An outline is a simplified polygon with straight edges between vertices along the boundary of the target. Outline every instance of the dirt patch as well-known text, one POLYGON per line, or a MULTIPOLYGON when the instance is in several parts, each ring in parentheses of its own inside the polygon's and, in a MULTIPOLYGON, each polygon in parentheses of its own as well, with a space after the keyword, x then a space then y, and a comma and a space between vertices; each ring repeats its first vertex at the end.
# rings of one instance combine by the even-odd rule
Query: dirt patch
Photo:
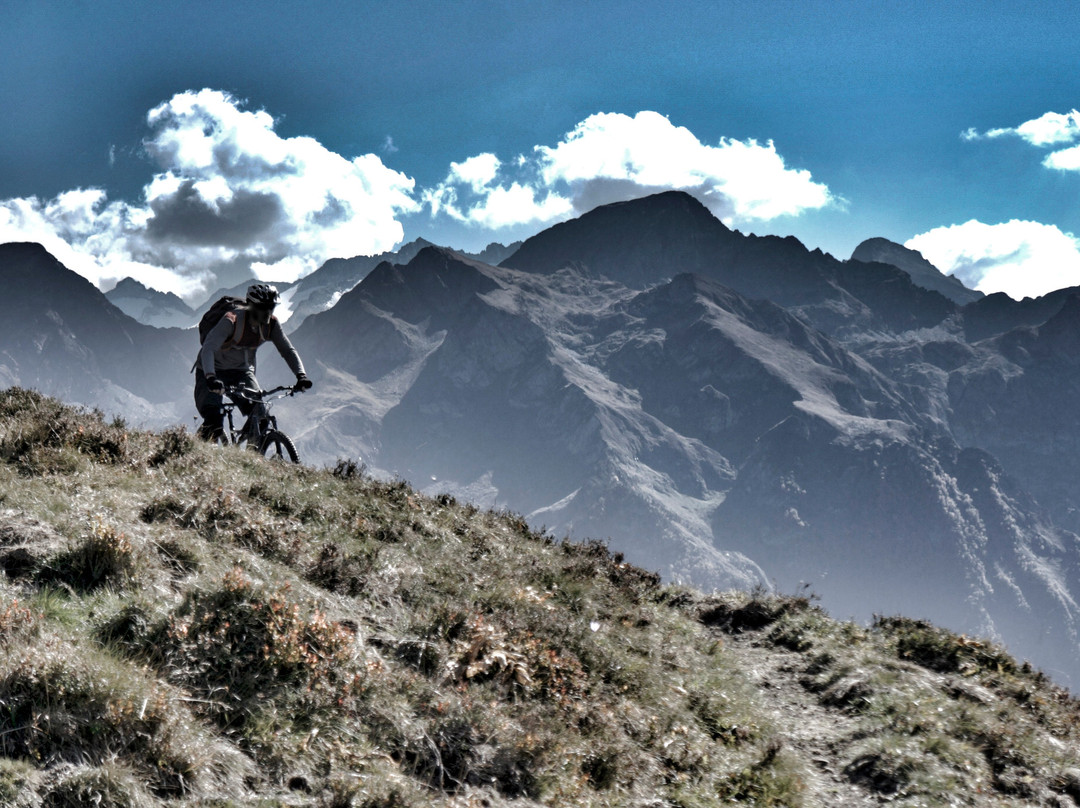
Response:
POLYGON ((838 709, 824 705, 801 682, 807 678, 807 655, 776 647, 766 640, 756 631, 744 631, 732 634, 723 634, 725 649, 737 659, 750 680, 761 692, 761 704, 765 705, 784 745, 805 762, 806 805, 833 808, 868 808, 881 805, 878 793, 848 776, 844 769, 848 763, 839 752, 859 729, 857 720, 838 709))

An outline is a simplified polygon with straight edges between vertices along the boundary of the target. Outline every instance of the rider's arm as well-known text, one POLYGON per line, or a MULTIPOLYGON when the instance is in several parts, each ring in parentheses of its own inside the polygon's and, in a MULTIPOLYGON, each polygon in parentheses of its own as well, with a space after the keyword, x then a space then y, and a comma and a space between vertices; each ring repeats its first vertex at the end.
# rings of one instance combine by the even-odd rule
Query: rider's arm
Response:
POLYGON ((306 375, 303 364, 297 351, 283 330, 278 319, 273 317, 270 324, 270 339, 274 344, 279 353, 290 369, 298 377, 306 375))
POLYGON ((208 334, 200 349, 199 362, 206 376, 214 376, 216 371, 215 362, 215 356, 232 336, 236 325, 236 315, 232 312, 227 312, 208 334))

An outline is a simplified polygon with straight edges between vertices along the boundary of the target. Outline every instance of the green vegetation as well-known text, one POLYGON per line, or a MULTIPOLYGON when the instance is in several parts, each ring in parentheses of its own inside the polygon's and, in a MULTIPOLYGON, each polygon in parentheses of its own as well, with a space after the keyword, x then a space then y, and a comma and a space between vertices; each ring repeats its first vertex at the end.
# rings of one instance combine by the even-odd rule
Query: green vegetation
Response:
POLYGON ((34 806, 380 807, 537 805, 806 806, 825 804, 816 752, 793 735, 748 663, 750 653, 784 661, 793 694, 835 721, 828 768, 870 804, 886 799, 900 805, 1069 805, 1080 801, 1077 704, 1043 678, 992 646, 910 620, 890 617, 866 628, 832 621, 807 598, 748 593, 706 594, 667 585, 598 544, 558 541, 529 529, 520 517, 419 494, 402 481, 376 481, 351 462, 326 471, 275 463, 241 450, 203 445, 181 430, 142 432, 19 389, 0 392, 0 667, 0 804, 34 806))

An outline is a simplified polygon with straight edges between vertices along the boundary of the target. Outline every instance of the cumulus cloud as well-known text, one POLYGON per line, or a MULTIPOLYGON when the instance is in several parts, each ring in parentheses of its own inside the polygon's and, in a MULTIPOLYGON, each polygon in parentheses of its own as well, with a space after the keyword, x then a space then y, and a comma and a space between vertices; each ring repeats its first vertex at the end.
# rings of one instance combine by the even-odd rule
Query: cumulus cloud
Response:
POLYGON ((722 138, 716 146, 702 143, 689 129, 673 125, 667 117, 645 110, 632 117, 615 113, 600 113, 585 119, 554 146, 539 146, 508 164, 487 153, 453 164, 445 181, 422 195, 434 215, 442 213, 462 222, 493 228, 529 223, 548 223, 579 214, 594 207, 674 188, 692 193, 729 225, 750 224, 820 208, 836 201, 825 185, 813 181, 808 171, 789 168, 771 140, 765 144, 722 138))
MULTIPOLYGON (((1030 145, 1037 147, 1059 147, 1063 145, 1080 143, 1080 111, 1074 109, 1066 114, 1048 112, 1037 118, 1023 123, 1015 127, 991 129, 983 134, 974 129, 969 129, 961 135, 966 140, 994 139, 1004 137, 1018 137, 1030 145)), ((1043 159, 1043 166, 1057 170, 1080 171, 1080 145, 1073 145, 1066 148, 1056 148, 1043 159)))
POLYGON ((253 273, 268 279, 291 280, 315 269, 328 258, 372 254, 393 248, 404 236, 398 216, 418 210, 413 181, 370 154, 350 159, 334 153, 310 137, 281 138, 268 112, 246 110, 243 102, 222 91, 206 90, 178 94, 148 112, 147 121, 151 133, 143 145, 160 170, 145 187, 141 204, 107 200, 106 192, 96 189, 69 191, 52 200, 12 199, 0 202, 0 241, 39 240, 64 263, 100 285, 129 275, 155 288, 190 296, 214 283, 235 283, 253 273))
POLYGON ((938 228, 916 236, 906 242, 905 246, 918 251, 929 261, 946 274, 955 276, 967 286, 986 293, 1004 292, 1015 299, 1040 296, 1057 289, 1080 285, 1080 242, 1070 233, 1063 232, 1054 226, 1036 222, 1015 220, 993 225, 972 220, 962 224, 938 228))

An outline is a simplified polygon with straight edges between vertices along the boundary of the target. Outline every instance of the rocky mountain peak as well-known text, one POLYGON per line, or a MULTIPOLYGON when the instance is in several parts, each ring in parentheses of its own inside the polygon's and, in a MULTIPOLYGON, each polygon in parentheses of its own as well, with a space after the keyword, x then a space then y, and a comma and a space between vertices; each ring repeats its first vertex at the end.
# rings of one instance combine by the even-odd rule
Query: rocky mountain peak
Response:
POLYGON ((514 254, 502 262, 504 266, 531 272, 550 273, 568 266, 574 266, 640 289, 672 275, 671 267, 682 267, 684 271, 694 271, 712 259, 728 240, 739 238, 692 196, 683 192, 673 191, 597 208, 576 219, 558 224, 524 242, 514 254))
POLYGON ((149 288, 134 278, 126 277, 120 281, 113 287, 113 291, 121 294, 136 295, 146 295, 153 291, 149 288))
POLYGON ((864 240, 853 252, 850 260, 865 263, 883 263, 898 267, 908 273, 915 284, 926 289, 939 292, 960 306, 983 298, 983 293, 967 288, 955 277, 946 275, 916 251, 883 238, 878 237, 864 240))

